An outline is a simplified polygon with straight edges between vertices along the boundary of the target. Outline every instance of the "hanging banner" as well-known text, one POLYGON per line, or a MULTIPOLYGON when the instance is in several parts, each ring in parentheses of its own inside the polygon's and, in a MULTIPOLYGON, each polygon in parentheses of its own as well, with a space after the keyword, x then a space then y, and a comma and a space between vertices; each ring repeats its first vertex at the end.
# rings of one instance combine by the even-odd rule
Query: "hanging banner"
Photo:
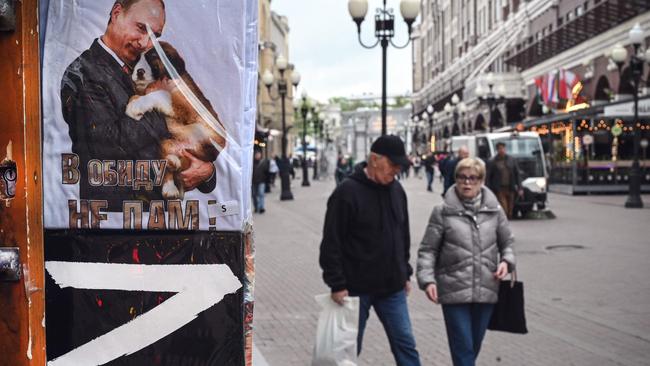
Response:
POLYGON ((43 56, 44 213, 45 227, 56 229, 117 229, 241 230, 250 216, 250 183, 257 74, 257 3, 251 0, 235 1, 199 0, 195 1, 125 0, 52 0, 49 5, 43 56))

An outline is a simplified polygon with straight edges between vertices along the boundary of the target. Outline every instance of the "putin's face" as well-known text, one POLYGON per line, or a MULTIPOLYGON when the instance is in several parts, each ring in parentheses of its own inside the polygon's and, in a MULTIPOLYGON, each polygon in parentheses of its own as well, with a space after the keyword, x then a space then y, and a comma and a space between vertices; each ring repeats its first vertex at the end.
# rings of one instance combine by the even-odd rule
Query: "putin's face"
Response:
POLYGON ((148 24, 157 37, 161 36, 165 21, 165 13, 162 3, 158 0, 141 0, 131 5, 127 10, 120 4, 115 4, 111 12, 111 20, 108 26, 103 40, 118 56, 123 61, 132 66, 134 65, 142 53, 152 48, 152 43, 148 35, 146 25, 148 24))

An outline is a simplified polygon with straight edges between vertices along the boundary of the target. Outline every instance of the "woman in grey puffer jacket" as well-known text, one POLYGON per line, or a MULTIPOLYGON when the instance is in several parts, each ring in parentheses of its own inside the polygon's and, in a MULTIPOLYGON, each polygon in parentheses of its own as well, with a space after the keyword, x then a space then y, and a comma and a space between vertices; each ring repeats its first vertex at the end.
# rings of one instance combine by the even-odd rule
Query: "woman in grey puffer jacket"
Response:
POLYGON ((505 214, 493 193, 483 185, 485 174, 485 166, 479 159, 467 158, 458 163, 455 173, 456 183, 445 195, 443 204, 434 208, 418 252, 417 269, 418 284, 432 302, 441 304, 454 366, 474 365, 495 304, 498 299, 499 280, 515 269, 515 259, 512 247, 514 240, 505 214))

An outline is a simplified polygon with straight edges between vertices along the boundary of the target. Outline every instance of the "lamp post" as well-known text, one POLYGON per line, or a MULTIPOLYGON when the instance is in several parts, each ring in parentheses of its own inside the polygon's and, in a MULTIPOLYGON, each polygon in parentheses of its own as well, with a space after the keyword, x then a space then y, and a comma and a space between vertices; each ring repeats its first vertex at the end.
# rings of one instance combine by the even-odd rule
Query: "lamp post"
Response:
POLYGON ((412 32, 412 25, 419 13, 420 9, 420 0, 401 0, 400 5, 400 11, 403 18, 407 25, 409 38, 405 44, 399 46, 394 44, 392 40, 394 33, 394 20, 393 9, 386 7, 386 0, 383 0, 383 8, 377 8, 375 18, 375 35, 377 42, 372 45, 366 45, 361 38, 361 24, 364 20, 368 10, 368 4, 367 0, 348 0, 348 9, 350 14, 357 26, 359 43, 366 49, 371 49, 379 45, 382 47, 382 104, 381 108, 382 118, 382 135, 387 135, 386 114, 387 116, 386 86, 386 77, 387 49, 389 44, 398 49, 402 49, 408 46, 410 42, 410 36, 412 32))
POLYGON ((319 135, 322 134, 322 121, 323 117, 322 112, 317 112, 314 106, 312 109, 312 118, 313 116, 312 122, 313 126, 314 146, 315 150, 313 166, 313 175, 312 180, 318 180, 318 171, 319 167, 318 166, 319 142, 320 140, 319 135))
MULTIPOLYGON (((446 112, 452 116, 455 126, 457 126, 460 117, 465 115, 466 111, 466 107, 464 102, 460 101, 460 99, 457 94, 454 94, 451 99, 451 104, 447 102, 444 108, 445 112, 446 112)), ((452 136, 453 134, 453 127, 452 129, 452 136)))
POLYGON ((485 103, 488 105, 489 115, 489 132, 492 132, 493 128, 493 119, 495 107, 500 104, 505 102, 505 88, 502 84, 496 92, 493 90, 494 86, 494 75, 491 71, 486 77, 486 81, 488 86, 488 90, 483 89, 479 83, 476 89, 476 94, 481 104, 485 103))
POLYGON ((420 140, 421 145, 422 143, 425 147, 428 145, 427 138, 429 137, 427 133, 425 131, 425 127, 429 124, 422 119, 421 119, 419 123, 419 126, 422 131, 420 134, 421 135, 420 140))
MULTIPOLYGON (((643 72, 644 66, 644 62, 650 62, 650 49, 647 50, 644 56, 640 54, 640 47, 644 40, 643 30, 638 22, 629 32, 629 38, 633 46, 634 50, 629 62, 629 67, 631 71, 633 86, 634 120, 633 118, 632 127, 634 132, 633 139, 633 163, 629 175, 629 191, 627 199, 625 203, 625 208, 643 208, 643 202, 641 198, 641 182, 639 158, 641 126, 638 117, 638 98, 639 86, 643 72)), ((619 44, 615 46, 611 53, 611 58, 617 65, 619 69, 619 73, 622 78, 622 70, 624 63, 627 58, 627 50, 619 44)))
POLYGON ((413 150, 417 153, 415 154, 419 154, 419 143, 418 145, 420 131, 419 130, 419 119, 420 119, 418 115, 413 115, 412 118, 412 125, 414 130, 412 136, 412 140, 413 150))
POLYGON ((437 115, 435 112, 433 105, 429 104, 431 105, 428 105, 425 112, 428 118, 428 138, 429 146, 433 132, 433 122, 435 118, 437 115))
POLYGON ((302 186, 310 186, 308 174, 307 155, 307 144, 306 139, 307 127, 308 115, 310 112, 310 107, 307 94, 303 91, 299 107, 303 121, 302 142, 303 157, 302 162, 302 186))
MULTIPOLYGON (((290 163, 287 156, 287 135, 286 120, 285 99, 288 93, 287 82, 285 78, 285 72, 288 66, 288 62, 284 56, 280 55, 276 59, 275 64, 280 74, 280 78, 276 81, 273 74, 269 69, 265 70, 262 76, 262 81, 266 87, 271 100, 281 99, 282 142, 281 163, 279 167, 281 180, 281 200, 293 200, 293 196, 290 187, 290 163), (275 82, 277 85, 277 91, 279 95, 274 97, 272 94, 272 87, 275 82)), ((297 87, 300 81, 300 75, 297 71, 293 70, 291 74, 291 82, 294 87, 297 87)))

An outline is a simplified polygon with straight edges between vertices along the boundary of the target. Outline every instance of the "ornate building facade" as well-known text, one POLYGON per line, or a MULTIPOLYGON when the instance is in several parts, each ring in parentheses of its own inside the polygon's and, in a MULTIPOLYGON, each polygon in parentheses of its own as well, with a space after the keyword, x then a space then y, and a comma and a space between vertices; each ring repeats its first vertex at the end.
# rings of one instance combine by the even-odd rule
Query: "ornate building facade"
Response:
MULTIPOLYGON (((422 3, 422 19, 416 30, 417 39, 413 48, 413 95, 414 114, 429 119, 423 113, 430 104, 437 113, 433 122, 433 132, 441 143, 451 135, 507 127, 542 114, 543 106, 538 99, 540 79, 550 75, 561 82, 566 73, 582 83, 582 96, 592 104, 613 100, 617 94, 631 94, 624 90, 630 83, 620 83, 619 71, 612 66, 606 54, 617 43, 628 44, 627 33, 637 21, 646 31, 650 29, 650 3, 646 1, 598 0, 457 0, 429 0, 422 3), (477 88, 484 93, 490 90, 488 84, 492 84, 494 95, 505 97, 491 113, 486 103, 480 103, 477 88), (455 93, 467 108, 457 119, 443 109, 455 93)), ((566 100, 549 104, 550 110, 561 111, 566 109, 566 100)))
MULTIPOLYGON (((635 92, 630 62, 634 48, 628 32, 638 26, 642 32, 640 52, 645 52, 650 46, 650 2, 646 0, 453 0, 427 0, 422 3, 422 19, 416 30, 413 51, 413 116, 421 126, 430 123, 430 129, 439 149, 445 149, 450 136, 497 130, 531 130, 540 133, 549 165, 550 182, 570 186, 572 192, 582 189, 591 190, 598 185, 608 191, 625 190, 633 153, 632 138, 638 131, 645 145, 650 138, 649 113, 641 112, 639 120, 633 121, 631 100, 635 92), (627 58, 618 65, 609 57, 617 44, 627 49, 627 58)), ((642 106, 650 105, 650 97, 647 86, 638 91, 642 106)), ((640 79, 650 81, 650 68, 646 60, 640 79)), ((650 186, 650 174, 643 173, 644 184, 650 186)))
POLYGON ((293 68, 291 61, 289 49, 289 37, 290 31, 288 18, 278 14, 271 10, 271 0, 259 0, 259 73, 257 97, 257 123, 256 142, 257 148, 263 151, 270 157, 281 154, 282 122, 282 109, 277 88, 277 81, 280 77, 280 73, 275 64, 276 59, 281 55, 289 61, 288 69, 283 73, 288 85, 287 94, 285 101, 285 110, 286 126, 288 131, 287 142, 288 155, 291 153, 291 148, 294 144, 294 137, 291 133, 294 120, 293 100, 294 96, 294 91, 291 85, 291 75, 293 68), (276 82, 269 92, 260 79, 265 70, 271 71, 275 78, 276 82))

